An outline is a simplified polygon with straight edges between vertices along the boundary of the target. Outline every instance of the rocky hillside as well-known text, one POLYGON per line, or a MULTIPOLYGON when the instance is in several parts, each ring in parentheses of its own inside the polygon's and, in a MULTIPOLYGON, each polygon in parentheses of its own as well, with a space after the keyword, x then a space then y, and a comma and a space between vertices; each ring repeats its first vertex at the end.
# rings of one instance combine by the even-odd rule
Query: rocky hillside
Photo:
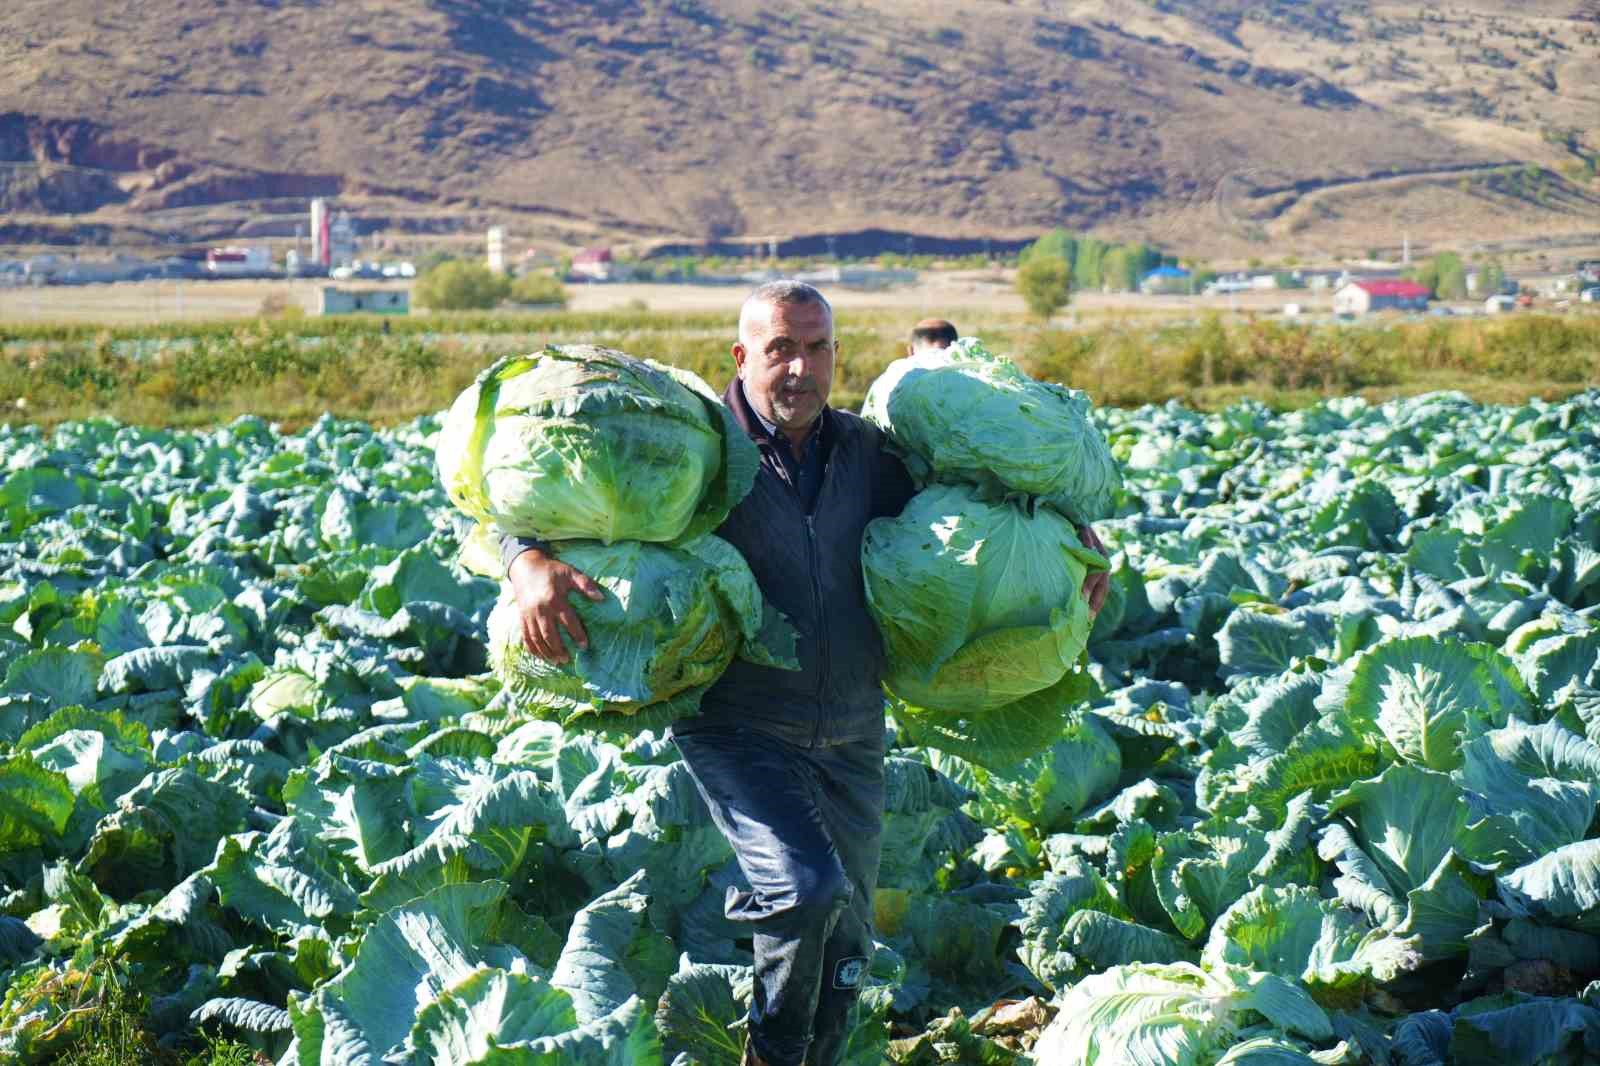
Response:
POLYGON ((90 0, 14 0, 0 8, 0 243, 214 239, 232 234, 290 232, 309 195, 329 195, 394 229, 435 232, 497 220, 556 243, 830 234, 876 229, 931 236, 1017 238, 1059 224, 1195 243, 1333 231, 1352 214, 1329 192, 1412 176, 1453 197, 1499 167, 1531 163, 1549 173, 1553 199, 1510 208, 1532 228, 1584 210, 1591 184, 1561 171, 1599 141, 1600 25, 1584 5, 1516 4, 1516 13, 1474 15, 1470 3, 1443 22, 1367 4, 1203 2, 846 0, 830 6, 750 0, 348 0, 219 0, 205 5, 136 0, 110 7, 90 0), (1464 50, 1472 79, 1428 72, 1464 50))

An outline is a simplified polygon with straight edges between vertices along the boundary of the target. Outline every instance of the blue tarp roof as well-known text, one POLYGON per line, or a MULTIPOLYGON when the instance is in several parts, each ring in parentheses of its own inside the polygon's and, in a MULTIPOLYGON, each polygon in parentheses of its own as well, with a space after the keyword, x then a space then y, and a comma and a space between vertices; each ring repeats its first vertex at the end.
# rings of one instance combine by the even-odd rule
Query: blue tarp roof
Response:
POLYGON ((1190 276, 1190 271, 1178 267, 1168 266, 1163 266, 1150 271, 1145 275, 1145 279, 1156 278, 1186 278, 1190 276))

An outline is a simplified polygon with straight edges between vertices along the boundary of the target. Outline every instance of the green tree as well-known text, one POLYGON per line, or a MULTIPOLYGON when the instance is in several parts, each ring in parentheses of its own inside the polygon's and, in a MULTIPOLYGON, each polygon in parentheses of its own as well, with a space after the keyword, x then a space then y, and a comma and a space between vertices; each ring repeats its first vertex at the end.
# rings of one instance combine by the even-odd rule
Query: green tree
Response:
POLYGON ((1078 240, 1062 228, 1057 228, 1048 232, 1032 243, 1024 247, 1019 256, 1019 265, 1027 262, 1034 257, 1059 259, 1069 264, 1073 263, 1077 254, 1078 240))
POLYGON ((1159 249, 1153 246, 1142 244, 1135 247, 1134 251, 1137 262, 1137 274, 1140 279, 1153 270, 1165 265, 1177 266, 1176 260, 1171 257, 1163 256, 1159 249))
POLYGON ((1072 282, 1076 288, 1087 290, 1100 289, 1104 280, 1102 269, 1104 257, 1109 248, 1108 243, 1092 237, 1083 237, 1078 241, 1076 258, 1071 263, 1070 273, 1072 282))
POLYGON ((413 298, 419 305, 435 310, 491 309, 507 297, 511 288, 511 281, 503 276, 491 271, 485 265, 460 261, 442 263, 419 278, 413 292, 413 298))
POLYGON ((1046 321, 1057 311, 1069 302, 1071 293, 1072 269, 1065 260, 1053 257, 1033 256, 1023 263, 1018 272, 1017 286, 1030 313, 1042 321, 1046 321))
POLYGON ((415 260, 416 273, 421 276, 448 262, 454 261, 456 257, 448 251, 437 249, 426 252, 415 260))
POLYGON ((521 304, 567 306, 569 296, 561 281, 553 275, 544 273, 527 274, 515 280, 510 287, 510 297, 513 302, 521 304))
POLYGON ((1503 267, 1497 259, 1490 259, 1479 268, 1477 291, 1479 295, 1492 295, 1500 292, 1505 280, 1505 273, 1503 267))
POLYGON ((1106 253, 1101 269, 1104 283, 1118 291, 1137 291, 1141 273, 1137 249, 1121 246, 1115 246, 1106 253))
POLYGON ((1436 276, 1433 290, 1438 299, 1464 299, 1467 294, 1465 277, 1466 273, 1465 268, 1459 256, 1453 252, 1440 252, 1434 259, 1436 276))

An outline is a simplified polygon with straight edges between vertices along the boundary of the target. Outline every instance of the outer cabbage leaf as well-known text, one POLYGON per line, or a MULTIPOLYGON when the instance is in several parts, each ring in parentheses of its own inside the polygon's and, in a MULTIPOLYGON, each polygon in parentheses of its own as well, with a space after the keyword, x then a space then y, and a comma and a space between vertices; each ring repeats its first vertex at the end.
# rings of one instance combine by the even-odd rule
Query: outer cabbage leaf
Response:
POLYGON ((1600 746, 1576 735, 1554 721, 1531 727, 1514 718, 1506 728, 1492 731, 1468 744, 1457 779, 1480 798, 1485 817, 1470 828, 1462 852, 1475 861, 1501 868, 1523 865, 1559 848, 1584 839, 1600 801, 1600 746))
POLYGON ((1505 723, 1508 710, 1492 666, 1457 640, 1419 637, 1389 641, 1363 654, 1350 683, 1347 705, 1354 714, 1374 720, 1398 753, 1407 760, 1432 769, 1449 771, 1461 765, 1463 744, 1488 729, 1505 723))
POLYGON ((1502 897, 1518 911, 1545 920, 1568 925, 1587 932, 1600 934, 1600 839, 1592 839, 1566 845, 1499 878, 1498 883, 1502 897))
POLYGON ((504 968, 526 963, 516 945, 526 919, 505 897, 504 883, 449 884, 384 913, 365 933, 352 961, 335 977, 308 996, 289 1000, 300 1066, 311 1066, 328 1061, 375 1064, 403 1047, 421 1012, 449 989, 456 987, 485 965, 504 968))
POLYGON ((1333 1033, 1329 1019, 1304 991, 1274 975, 1227 969, 1209 972, 1187 962, 1162 965, 1130 964, 1085 978, 1057 1000, 1058 1013, 1033 1051, 1037 1061, 1094 1066, 1181 1066, 1208 1062, 1234 1043, 1239 1033, 1257 1018, 1312 1040, 1326 1040, 1333 1033))
POLYGON ((1444 1066, 1544 1066, 1548 1064, 1587 1063, 1600 1056, 1600 1010, 1573 998, 1560 999, 1507 993, 1468 1001, 1449 1014, 1432 1010, 1403 1019, 1396 1032, 1394 1049, 1408 1066, 1444 1066))
MULTIPOLYGON (((969 713, 965 711, 940 712, 894 700, 891 704, 902 745, 928 747, 953 754, 972 764, 1007 774, 1021 762, 1046 752, 1068 732, 1074 709, 1083 706, 1096 689, 1090 674, 1081 670, 1068 673, 1051 687, 991 710, 969 713)), ((1096 782, 1086 782, 1097 790, 1096 782)))
POLYGON ((576 1029, 578 1022, 569 995, 537 977, 493 968, 475 971, 421 1009, 407 1041, 415 1060, 442 1066, 483 1066, 534 1061, 525 1043, 576 1029))
POLYGON ((1202 957, 1208 965, 1228 963, 1272 973, 1306 985, 1319 1001, 1327 1005, 1358 1005, 1367 987, 1391 981, 1422 964, 1416 938, 1402 938, 1371 927, 1355 912, 1331 900, 1322 899, 1314 889, 1292 886, 1260 886, 1237 901, 1213 925, 1202 957))
POLYGON ((1329 800, 1328 813, 1348 819, 1348 825, 1332 819, 1322 830, 1318 854, 1340 868, 1333 885, 1342 900, 1366 913, 1374 924, 1403 936, 1418 935, 1422 954, 1431 961, 1464 952, 1467 937, 1478 924, 1478 896, 1462 876, 1454 849, 1468 818, 1460 787, 1446 775, 1399 763, 1374 779, 1357 783, 1329 800))
MULTIPOLYGON (((1011 820, 1026 825, 1043 835, 1069 827, 1078 815, 1106 796, 1117 785, 1122 765, 1120 750, 1094 716, 1080 712, 1068 715, 1057 739, 1044 750, 1009 765, 991 767, 946 756, 935 756, 933 762, 978 792, 977 811, 989 824, 1011 820)), ((916 736, 921 732, 913 725, 909 733, 916 736)))

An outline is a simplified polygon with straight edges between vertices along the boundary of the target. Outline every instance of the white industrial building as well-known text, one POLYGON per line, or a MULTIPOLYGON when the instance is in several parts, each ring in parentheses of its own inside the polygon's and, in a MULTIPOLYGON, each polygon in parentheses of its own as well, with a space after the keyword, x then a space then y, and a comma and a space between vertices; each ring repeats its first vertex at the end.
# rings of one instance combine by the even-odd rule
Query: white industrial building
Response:
POLYGON ((322 286, 319 294, 318 315, 330 315, 368 313, 404 315, 409 313, 409 291, 402 289, 347 289, 334 286, 322 286))

